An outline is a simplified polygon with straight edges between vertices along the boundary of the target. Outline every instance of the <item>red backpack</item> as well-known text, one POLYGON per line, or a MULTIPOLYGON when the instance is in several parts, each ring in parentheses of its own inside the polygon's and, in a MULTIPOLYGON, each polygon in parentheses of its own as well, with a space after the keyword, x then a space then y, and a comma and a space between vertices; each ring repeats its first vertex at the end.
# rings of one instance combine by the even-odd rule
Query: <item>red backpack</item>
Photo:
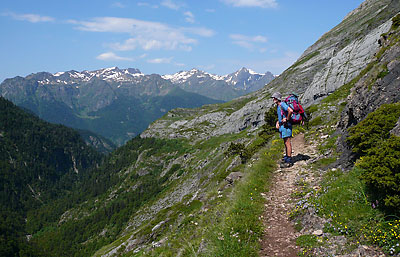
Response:
MULTIPOLYGON (((291 116, 291 122, 294 124, 298 124, 302 122, 303 120, 307 118, 307 116, 298 100, 298 96, 295 94, 290 94, 284 101, 293 111, 292 115, 291 116)), ((281 112, 283 115, 283 111, 281 107, 281 112)))

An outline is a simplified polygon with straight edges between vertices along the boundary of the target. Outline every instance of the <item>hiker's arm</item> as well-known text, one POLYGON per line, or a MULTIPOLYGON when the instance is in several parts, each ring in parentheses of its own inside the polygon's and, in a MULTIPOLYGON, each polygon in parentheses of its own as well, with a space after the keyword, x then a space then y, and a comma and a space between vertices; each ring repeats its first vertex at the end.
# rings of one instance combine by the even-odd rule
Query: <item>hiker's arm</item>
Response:
POLYGON ((287 120, 289 121, 290 120, 293 113, 293 109, 289 107, 288 110, 288 116, 287 120))
POLYGON ((286 119, 285 117, 283 122, 285 122, 289 121, 293 112, 293 109, 289 107, 288 106, 288 111, 287 109, 288 113, 287 117, 286 119))

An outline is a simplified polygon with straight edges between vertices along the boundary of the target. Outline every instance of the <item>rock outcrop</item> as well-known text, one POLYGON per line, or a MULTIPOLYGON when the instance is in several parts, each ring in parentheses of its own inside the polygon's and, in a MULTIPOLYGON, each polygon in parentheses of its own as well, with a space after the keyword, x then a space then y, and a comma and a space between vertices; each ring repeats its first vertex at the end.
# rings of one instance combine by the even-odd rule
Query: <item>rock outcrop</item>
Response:
POLYGON ((367 116, 367 114, 375 110, 383 104, 399 102, 400 98, 400 44, 397 42, 392 42, 400 37, 400 33, 399 31, 393 34, 389 33, 393 40, 389 41, 384 39, 384 37, 381 38, 383 55, 377 57, 372 68, 370 69, 371 71, 366 74, 355 84, 349 97, 347 106, 342 116, 339 126, 343 129, 347 128, 359 122, 367 116))
POLYGON ((337 52, 334 48, 327 51, 327 55, 332 54, 332 55, 327 64, 314 76, 313 80, 302 96, 302 101, 306 103, 312 103, 319 98, 327 95, 333 92, 341 86, 349 82, 358 75, 361 70, 372 60, 374 53, 376 53, 379 47, 378 41, 381 34, 387 32, 392 24, 391 20, 388 21, 372 31, 364 37, 353 41, 341 50, 337 52))
MULTIPOLYGON (((341 116, 338 126, 339 132, 342 136, 338 142, 338 149, 343 153, 339 162, 346 167, 352 165, 351 161, 353 156, 345 140, 348 134, 347 129, 363 120, 368 114, 374 111, 382 105, 391 103, 400 102, 400 45, 399 41, 400 35, 400 30, 397 29, 381 36, 379 40, 381 47, 379 52, 374 59, 369 65, 352 88, 351 93, 347 99, 347 104, 341 116)), ((393 135, 400 135, 399 120, 391 132, 393 135)))

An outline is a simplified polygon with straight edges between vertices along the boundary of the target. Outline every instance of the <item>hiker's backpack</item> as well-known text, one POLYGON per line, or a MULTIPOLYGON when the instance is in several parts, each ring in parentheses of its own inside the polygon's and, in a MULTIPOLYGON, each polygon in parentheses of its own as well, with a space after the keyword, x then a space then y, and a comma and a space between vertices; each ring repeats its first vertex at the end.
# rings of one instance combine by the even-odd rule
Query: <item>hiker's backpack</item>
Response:
MULTIPOLYGON (((298 124, 307 119, 307 116, 298 100, 298 96, 295 94, 290 94, 284 101, 293 111, 291 118, 291 122, 294 124, 298 124)), ((283 111, 281 107, 281 111, 283 115, 283 111)))

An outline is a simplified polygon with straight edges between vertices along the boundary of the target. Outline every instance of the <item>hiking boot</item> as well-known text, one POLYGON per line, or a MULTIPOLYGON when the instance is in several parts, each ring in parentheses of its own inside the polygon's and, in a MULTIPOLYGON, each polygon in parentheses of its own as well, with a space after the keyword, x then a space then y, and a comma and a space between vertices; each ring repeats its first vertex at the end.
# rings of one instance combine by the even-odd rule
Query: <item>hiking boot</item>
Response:
POLYGON ((289 157, 285 155, 282 159, 281 158, 280 164, 283 164, 289 161, 288 159, 289 157))
POLYGON ((280 164, 280 168, 288 168, 293 166, 293 163, 291 162, 284 162, 286 163, 282 163, 280 164))

